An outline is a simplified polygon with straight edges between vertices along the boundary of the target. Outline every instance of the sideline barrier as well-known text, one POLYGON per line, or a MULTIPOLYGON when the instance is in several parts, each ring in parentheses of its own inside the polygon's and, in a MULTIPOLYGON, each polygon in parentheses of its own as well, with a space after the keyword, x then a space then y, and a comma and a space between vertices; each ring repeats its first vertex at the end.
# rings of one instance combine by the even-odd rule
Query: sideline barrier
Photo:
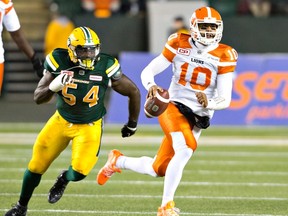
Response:
MULTIPOLYGON (((216 111, 212 121, 212 125, 269 125, 282 126, 287 125, 288 115, 288 55, 282 54, 239 54, 239 58, 235 74, 232 99, 231 105, 228 109, 220 111, 216 111)), ((155 56, 154 54, 134 52, 123 52, 119 58, 123 72, 134 81, 141 91, 141 111, 139 119, 139 124, 155 124, 159 122, 156 118, 148 119, 143 112, 144 103, 147 92, 142 85, 140 75, 143 69, 155 56)), ((112 91, 106 120, 107 123, 123 123, 127 122, 128 108, 126 98, 112 91)), ((168 88, 172 76, 171 65, 167 70, 156 76, 156 83, 164 88, 168 88)))

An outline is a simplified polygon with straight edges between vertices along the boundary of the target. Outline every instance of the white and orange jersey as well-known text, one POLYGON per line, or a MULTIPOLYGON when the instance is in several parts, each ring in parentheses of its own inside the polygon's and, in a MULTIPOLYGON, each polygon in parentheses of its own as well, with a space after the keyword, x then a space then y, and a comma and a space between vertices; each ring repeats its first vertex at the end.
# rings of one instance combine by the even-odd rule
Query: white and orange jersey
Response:
POLYGON ((0 63, 4 62, 4 51, 2 37, 3 25, 9 33, 17 30, 20 28, 20 23, 12 2, 11 0, 1 0, 0 3, 0 63))
POLYGON ((202 46, 201 49, 197 48, 190 35, 186 34, 172 34, 169 38, 162 52, 162 54, 166 59, 172 63, 173 75, 169 90, 171 100, 180 102, 191 108, 196 113, 202 116, 205 115, 212 117, 214 110, 204 109, 197 101, 195 94, 196 91, 202 91, 206 94, 207 98, 213 98, 217 96, 217 88, 216 83, 218 75, 234 72, 236 66, 237 54, 235 50, 229 46, 224 44, 218 44, 218 43, 208 46, 202 46))

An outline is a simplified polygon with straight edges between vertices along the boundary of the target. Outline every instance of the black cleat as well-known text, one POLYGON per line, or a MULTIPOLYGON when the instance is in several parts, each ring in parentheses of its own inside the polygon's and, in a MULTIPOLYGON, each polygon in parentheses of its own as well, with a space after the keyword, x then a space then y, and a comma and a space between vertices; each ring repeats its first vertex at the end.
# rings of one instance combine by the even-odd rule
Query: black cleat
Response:
POLYGON ((6 213, 4 216, 26 216, 27 211, 27 207, 25 206, 20 205, 19 202, 16 204, 7 212, 6 213))
POLYGON ((62 196, 69 181, 68 181, 62 177, 66 174, 67 170, 65 170, 57 177, 56 181, 53 186, 50 190, 48 196, 48 202, 52 204, 57 202, 62 196))

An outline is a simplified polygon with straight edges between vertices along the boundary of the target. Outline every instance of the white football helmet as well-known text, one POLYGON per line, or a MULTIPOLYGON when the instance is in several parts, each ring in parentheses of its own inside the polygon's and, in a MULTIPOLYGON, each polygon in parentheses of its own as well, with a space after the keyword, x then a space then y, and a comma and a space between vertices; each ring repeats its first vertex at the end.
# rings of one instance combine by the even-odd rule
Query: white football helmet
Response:
POLYGON ((190 19, 190 22, 191 36, 194 40, 204 45, 209 45, 217 43, 219 43, 222 37, 223 29, 223 22, 221 16, 218 11, 217 12, 214 8, 208 7, 203 7, 196 10, 195 11, 192 15, 190 19))

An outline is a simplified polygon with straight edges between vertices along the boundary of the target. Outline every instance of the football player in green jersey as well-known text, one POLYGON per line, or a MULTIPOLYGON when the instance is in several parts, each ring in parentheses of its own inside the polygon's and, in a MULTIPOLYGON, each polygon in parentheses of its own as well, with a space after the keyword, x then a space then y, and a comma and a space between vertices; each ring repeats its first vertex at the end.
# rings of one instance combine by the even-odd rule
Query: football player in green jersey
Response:
POLYGON ((120 65, 114 57, 106 54, 100 53, 100 42, 96 33, 91 29, 87 27, 77 27, 72 32, 68 39, 68 49, 56 49, 48 54, 44 63, 45 72, 34 93, 34 99, 37 104, 41 104, 49 101, 56 92, 57 96, 56 111, 48 121, 39 134, 34 144, 32 157, 24 174, 20 198, 16 205, 5 214, 5 216, 25 216, 27 212, 27 206, 34 190, 40 182, 42 176, 52 163, 69 144, 71 140, 72 146, 72 154, 70 167, 62 172, 57 178, 55 183, 49 192, 48 199, 49 203, 56 203, 62 196, 67 185, 71 181, 79 181, 85 178, 89 173, 97 162, 100 149, 101 140, 103 129, 103 117, 106 112, 104 105, 104 99, 106 90, 110 86, 117 92, 129 98, 128 106, 129 112, 128 121, 121 130, 122 137, 128 137, 134 134, 136 131, 138 116, 140 111, 140 92, 136 85, 126 76, 122 73, 120 65))

